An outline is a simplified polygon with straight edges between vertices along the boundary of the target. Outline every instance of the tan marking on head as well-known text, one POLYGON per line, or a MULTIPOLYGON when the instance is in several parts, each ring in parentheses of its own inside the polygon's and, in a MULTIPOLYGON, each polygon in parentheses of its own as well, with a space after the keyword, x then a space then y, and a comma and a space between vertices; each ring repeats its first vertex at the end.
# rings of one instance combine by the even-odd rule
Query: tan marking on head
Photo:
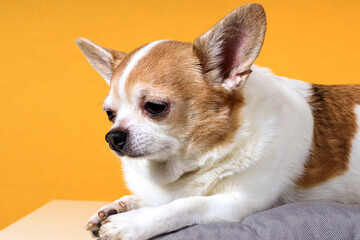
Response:
POLYGON ((198 61, 194 57, 189 43, 185 43, 173 41, 164 41, 152 48, 137 64, 129 75, 126 85, 126 90, 127 96, 131 96, 133 90, 138 84, 150 86, 156 86, 157 91, 165 93, 170 90, 171 90, 174 84, 178 87, 183 84, 184 77, 191 77, 190 81, 197 80, 195 75, 199 75, 197 70, 195 73, 193 70, 198 68, 198 61), (184 76, 185 73, 188 76, 184 76))
POLYGON ((351 143, 356 133, 357 129, 356 115, 354 111, 355 105, 360 103, 360 86, 356 85, 348 85, 326 86, 313 84, 313 95, 310 101, 310 105, 314 108, 313 112, 314 122, 314 130, 312 150, 305 166, 305 171, 302 176, 297 182, 297 186, 301 188, 308 188, 322 183, 342 174, 348 169, 349 157, 351 150, 351 143))
MULTIPOLYGON (((170 102, 171 108, 169 113, 166 117, 157 119, 151 119, 151 121, 160 121, 168 126, 169 131, 175 135, 182 141, 187 143, 186 146, 196 146, 199 151, 207 151, 220 144, 231 143, 233 135, 240 124, 239 113, 240 109, 243 104, 243 98, 240 91, 235 91, 231 92, 227 91, 220 86, 214 86, 205 80, 203 74, 202 67, 199 59, 194 52, 192 44, 173 41, 164 41, 154 47, 138 62, 129 75, 126 84, 126 94, 127 98, 131 98, 134 93, 143 92, 146 98, 160 98, 170 102)), ((139 99, 139 108, 141 108, 141 99, 139 99)))
POLYGON ((111 90, 109 93, 109 94, 113 94, 115 98, 119 99, 119 94, 120 80, 121 76, 123 73, 126 67, 129 63, 136 52, 138 52, 143 46, 136 49, 125 56, 122 61, 117 67, 114 72, 110 85, 111 90))

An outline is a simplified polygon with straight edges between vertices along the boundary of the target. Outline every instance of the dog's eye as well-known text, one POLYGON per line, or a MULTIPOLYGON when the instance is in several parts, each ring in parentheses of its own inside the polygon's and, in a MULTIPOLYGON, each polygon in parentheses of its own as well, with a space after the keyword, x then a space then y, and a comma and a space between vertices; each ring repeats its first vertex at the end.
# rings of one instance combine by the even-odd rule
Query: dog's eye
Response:
POLYGON ((166 103, 158 102, 146 102, 144 108, 146 112, 153 116, 158 116, 165 112, 167 109, 167 105, 166 103))
POLYGON ((108 118, 111 122, 115 117, 115 113, 112 111, 107 110, 106 113, 108 117, 108 118))

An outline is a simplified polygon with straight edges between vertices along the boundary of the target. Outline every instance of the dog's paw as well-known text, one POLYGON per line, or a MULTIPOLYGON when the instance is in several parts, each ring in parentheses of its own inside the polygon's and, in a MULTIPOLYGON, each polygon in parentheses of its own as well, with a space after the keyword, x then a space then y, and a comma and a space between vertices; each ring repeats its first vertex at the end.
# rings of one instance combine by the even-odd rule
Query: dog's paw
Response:
POLYGON ((145 210, 143 209, 133 211, 114 215, 109 217, 104 221, 101 224, 99 235, 101 239, 122 240, 144 240, 152 237, 150 231, 153 229, 146 223, 149 218, 145 215, 145 217, 142 210, 145 210))
POLYGON ((142 206, 142 202, 135 196, 134 196, 128 195, 130 196, 125 196, 103 207, 90 218, 85 226, 86 230, 90 231, 92 236, 95 237, 99 237, 99 232, 101 225, 101 223, 105 221, 108 217, 112 215, 129 211, 136 209, 142 206))

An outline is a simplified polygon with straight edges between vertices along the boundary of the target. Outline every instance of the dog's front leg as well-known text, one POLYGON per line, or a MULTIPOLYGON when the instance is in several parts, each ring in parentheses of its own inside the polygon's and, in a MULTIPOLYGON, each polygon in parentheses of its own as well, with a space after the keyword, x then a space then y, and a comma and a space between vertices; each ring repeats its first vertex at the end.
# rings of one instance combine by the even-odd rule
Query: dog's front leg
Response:
POLYGON ((248 215, 256 210, 245 200, 245 196, 239 193, 228 193, 209 196, 196 196, 178 199, 167 204, 155 207, 147 207, 111 216, 103 222, 99 233, 102 238, 120 240, 130 239, 135 240, 147 239, 166 232, 170 232, 181 228, 195 224, 201 224, 215 222, 238 222, 248 215))

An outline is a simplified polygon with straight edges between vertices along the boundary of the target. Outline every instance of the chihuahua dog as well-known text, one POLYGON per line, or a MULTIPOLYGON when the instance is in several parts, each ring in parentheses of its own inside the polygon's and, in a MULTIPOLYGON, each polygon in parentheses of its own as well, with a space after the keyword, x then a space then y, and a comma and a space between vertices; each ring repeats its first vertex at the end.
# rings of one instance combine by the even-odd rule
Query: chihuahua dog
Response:
POLYGON ((360 87, 355 85, 329 86, 312 84, 273 75, 270 71, 253 65, 262 47, 266 29, 266 17, 262 6, 258 4, 249 4, 237 8, 192 43, 164 40, 146 44, 129 53, 108 49, 81 37, 75 41, 89 62, 111 87, 103 107, 113 125, 105 137, 110 147, 122 159, 126 182, 134 195, 124 197, 100 209, 88 222, 86 228, 101 239, 144 239, 192 225, 216 222, 239 222, 248 215, 282 204, 300 201, 328 201, 344 203, 360 203, 360 133, 358 129, 360 121, 360 87))

